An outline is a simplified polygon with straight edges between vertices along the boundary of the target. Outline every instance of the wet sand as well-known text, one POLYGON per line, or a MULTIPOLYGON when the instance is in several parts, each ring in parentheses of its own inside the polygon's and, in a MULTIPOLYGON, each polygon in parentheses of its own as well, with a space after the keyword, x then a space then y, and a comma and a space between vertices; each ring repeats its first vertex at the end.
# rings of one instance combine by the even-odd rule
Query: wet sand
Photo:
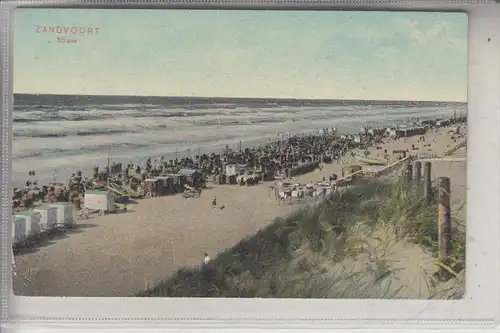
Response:
MULTIPOLYGON (((165 279, 181 267, 200 264, 206 251, 213 257, 220 252, 271 223, 276 216, 284 216, 298 207, 287 205, 279 205, 269 187, 272 182, 251 186, 208 185, 208 189, 204 190, 200 198, 185 199, 179 195, 142 200, 128 206, 127 212, 96 217, 78 223, 77 229, 61 237, 50 237, 43 246, 36 247, 29 253, 17 255, 16 260, 18 275, 14 277, 14 290, 16 294, 30 296, 130 296, 165 279), (218 208, 212 208, 211 201, 217 196, 218 208)), ((354 162, 347 156, 340 164, 325 164, 323 170, 292 178, 294 183, 307 183, 327 178, 333 173, 341 175, 341 167, 354 162)), ((429 150, 441 156, 453 144, 446 129, 426 134, 426 141, 433 146, 419 149, 429 150)), ((390 151, 412 146, 419 139, 415 137, 383 144, 381 151, 371 147, 372 157, 386 149, 390 151)))

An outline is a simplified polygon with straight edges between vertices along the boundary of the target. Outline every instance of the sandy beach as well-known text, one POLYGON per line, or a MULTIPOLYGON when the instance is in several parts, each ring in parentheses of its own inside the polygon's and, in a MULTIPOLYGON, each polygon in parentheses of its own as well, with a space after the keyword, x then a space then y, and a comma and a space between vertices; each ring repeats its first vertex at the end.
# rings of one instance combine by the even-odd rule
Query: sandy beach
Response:
MULTIPOLYGON (((271 223, 275 217, 284 216, 298 207, 289 205, 279 205, 270 189, 271 182, 252 186, 209 185, 200 198, 186 199, 179 195, 142 200, 128 206, 127 212, 96 217, 83 221, 77 221, 77 228, 59 237, 49 237, 45 243, 27 252, 16 256, 18 275, 14 277, 14 289, 17 295, 38 296, 131 296, 142 290, 159 283, 181 267, 201 264, 205 252, 213 256, 271 223), (218 207, 212 208, 211 201, 217 197, 218 207)), ((431 147, 424 147, 417 136, 388 142, 369 149, 372 156, 382 156, 386 148, 390 154, 393 150, 411 148, 412 144, 422 153, 443 156, 445 151, 454 145, 447 128, 441 128, 437 131, 431 130, 425 136, 425 141, 431 147)), ((452 200, 465 200, 465 161, 454 163, 433 163, 433 178, 447 175, 452 179, 452 200)), ((325 164, 322 170, 292 178, 295 183, 307 183, 327 178, 334 172, 340 176, 342 167, 354 163, 347 155, 339 164, 325 164)), ((463 148, 453 155, 464 156, 463 148)))

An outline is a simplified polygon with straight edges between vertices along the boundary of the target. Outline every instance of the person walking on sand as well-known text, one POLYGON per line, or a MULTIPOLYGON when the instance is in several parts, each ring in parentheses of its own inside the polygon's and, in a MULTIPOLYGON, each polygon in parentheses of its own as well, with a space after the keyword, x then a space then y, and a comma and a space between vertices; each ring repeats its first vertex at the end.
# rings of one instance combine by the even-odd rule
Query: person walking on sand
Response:
POLYGON ((211 259, 208 254, 209 253, 205 253, 204 260, 202 266, 202 270, 203 278, 205 281, 209 281, 213 279, 215 276, 215 272, 213 264, 211 263, 211 259))
POLYGON ((217 206, 217 202, 216 197, 214 197, 212 203, 212 207, 216 207, 217 206))
POLYGON ((208 253, 205 253, 204 258, 204 264, 207 265, 211 260, 210 255, 209 257, 208 253))

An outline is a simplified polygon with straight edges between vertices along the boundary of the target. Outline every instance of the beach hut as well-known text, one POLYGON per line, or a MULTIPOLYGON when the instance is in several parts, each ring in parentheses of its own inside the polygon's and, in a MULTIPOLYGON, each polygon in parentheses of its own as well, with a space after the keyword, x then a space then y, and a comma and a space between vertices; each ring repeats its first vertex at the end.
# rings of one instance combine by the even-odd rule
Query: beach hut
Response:
POLYGON ((13 218, 11 225, 11 243, 13 246, 17 245, 16 234, 15 221, 16 217, 14 215, 13 218))
POLYGON ((174 185, 174 181, 173 177, 169 176, 158 176, 153 178, 159 180, 159 190, 158 195, 162 196, 174 193, 175 192, 174 185))
POLYGON ((41 217, 40 213, 33 211, 23 211, 15 214, 18 216, 20 216, 24 217, 25 223, 25 233, 26 237, 32 237, 40 233, 41 232, 40 225, 41 217))
POLYGON ((236 164, 226 164, 225 168, 225 172, 227 176, 234 176, 238 174, 237 169, 237 168, 236 164))
POLYGON ((57 213, 56 226, 69 226, 74 225, 73 210, 73 203, 67 202, 61 202, 57 203, 52 203, 47 206, 56 208, 57 213))
MULTIPOLYGON (((185 178, 187 183, 191 186, 196 187, 200 185, 204 182, 204 175, 200 171, 193 169, 182 169, 177 173, 181 178, 185 178)), ((180 184, 183 185, 185 184, 180 184)))
POLYGON ((398 130, 394 128, 388 128, 386 131, 386 132, 390 138, 396 138, 398 134, 398 130))
POLYGON ((29 230, 30 228, 26 216, 18 214, 13 215, 13 228, 12 233, 13 243, 16 244, 25 241, 28 236, 29 230))
POLYGON ((105 212, 113 212, 116 210, 115 205, 114 197, 112 193, 107 191, 87 191, 84 196, 84 206, 91 210, 95 210, 105 212))
POLYGON ((227 177, 227 181, 229 185, 236 185, 238 183, 237 180, 237 176, 235 175, 230 175, 227 177))
POLYGON ((48 206, 41 206, 34 209, 33 210, 34 212, 38 212, 40 215, 40 232, 43 232, 52 229, 57 223, 57 208, 48 206))
POLYGON ((182 191, 181 182, 181 176, 177 174, 168 174, 163 176, 169 177, 168 184, 173 188, 168 190, 171 193, 177 193, 180 191, 182 191))

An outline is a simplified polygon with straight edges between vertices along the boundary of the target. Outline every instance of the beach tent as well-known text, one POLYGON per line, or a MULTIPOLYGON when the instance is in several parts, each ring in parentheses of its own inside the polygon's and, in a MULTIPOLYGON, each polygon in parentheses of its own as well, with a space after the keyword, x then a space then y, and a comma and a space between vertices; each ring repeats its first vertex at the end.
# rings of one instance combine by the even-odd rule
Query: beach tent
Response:
POLYGON ((396 137, 398 134, 398 133, 397 129, 392 128, 388 128, 387 130, 387 134, 392 138, 396 137))
POLYGON ((227 164, 225 167, 225 172, 227 176, 234 176, 238 174, 237 172, 237 168, 235 164, 227 164))
POLYGON ((29 222, 25 215, 21 215, 17 214, 13 216, 13 225, 14 229, 13 236, 16 243, 21 242, 27 238, 31 228, 30 221, 29 222))
POLYGON ((54 203, 47 205, 50 207, 55 207, 57 211, 57 215, 56 224, 57 226, 68 225, 72 225, 74 221, 73 214, 73 207, 74 207, 73 203, 67 202, 60 202, 58 203, 54 203))
POLYGON ((14 243, 18 243, 23 241, 27 238, 29 230, 28 222, 26 217, 22 215, 17 215, 17 214, 13 216, 12 234, 13 242, 14 243))
POLYGON ((156 179, 159 183, 159 195, 164 195, 175 192, 174 191, 174 184, 175 186, 174 177, 172 176, 157 176, 153 178, 156 179))
POLYGON ((177 172, 178 176, 183 177, 187 180, 190 185, 195 186, 203 182, 204 182, 204 174, 198 170, 194 169, 181 169, 178 173, 177 172))
POLYGON ((246 165, 237 164, 231 163, 225 165, 225 174, 228 176, 236 176, 242 173, 246 169, 246 165))
POLYGON ((84 197, 84 206, 91 210, 96 210, 108 212, 115 212, 115 205, 114 196, 111 192, 105 191, 86 191, 84 197))
POLYGON ((41 207, 37 207, 32 211, 40 213, 41 218, 40 219, 40 231, 42 232, 50 229, 56 226, 57 222, 57 209, 56 207, 44 206, 39 206, 41 207))
POLYGON ((41 217, 40 213, 33 211, 23 211, 15 214, 19 217, 22 216, 25 220, 25 233, 26 237, 31 237, 35 235, 40 233, 41 229, 40 228, 40 223, 41 217))
POLYGON ((13 245, 16 244, 16 234, 15 221, 17 217, 13 216, 12 218, 11 229, 11 241, 13 245))

